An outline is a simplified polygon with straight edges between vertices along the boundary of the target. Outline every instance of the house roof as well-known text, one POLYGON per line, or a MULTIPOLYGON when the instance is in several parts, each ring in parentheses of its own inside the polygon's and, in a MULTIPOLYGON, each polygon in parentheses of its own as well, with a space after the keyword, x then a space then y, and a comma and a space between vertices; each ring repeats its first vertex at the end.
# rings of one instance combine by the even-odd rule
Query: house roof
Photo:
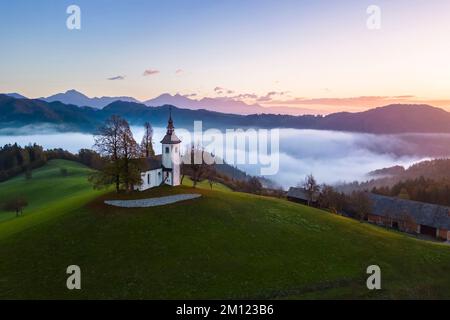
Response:
POLYGON ((450 230, 450 207, 402 199, 378 195, 370 193, 369 197, 372 203, 372 214, 376 215, 402 219, 406 213, 408 215, 415 221, 415 223, 432 227, 450 230))
MULTIPOLYGON (((308 201, 309 199, 308 195, 305 188, 291 187, 288 192, 288 197, 293 198, 299 199, 301 200, 308 201)), ((313 201, 316 201, 318 197, 318 195, 317 193, 313 195, 313 201)))
POLYGON ((176 136, 175 132, 175 128, 173 123, 171 110, 170 108, 170 113, 168 123, 166 135, 164 137, 161 142, 163 144, 177 144, 181 143, 181 140, 176 136))
POLYGON ((181 143, 181 141, 176 135, 173 131, 171 134, 166 134, 162 140, 161 141, 162 144, 177 144, 181 143))
POLYGON ((148 171, 162 168, 162 155, 156 155, 158 156, 146 158, 144 162, 144 166, 143 169, 144 171, 148 171))

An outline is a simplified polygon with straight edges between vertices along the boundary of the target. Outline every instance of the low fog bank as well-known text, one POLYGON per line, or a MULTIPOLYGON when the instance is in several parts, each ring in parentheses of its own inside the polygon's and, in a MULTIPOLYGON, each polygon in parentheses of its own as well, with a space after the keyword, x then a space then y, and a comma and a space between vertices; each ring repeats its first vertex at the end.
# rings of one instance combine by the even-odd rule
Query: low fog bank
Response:
MULTIPOLYGON (((286 129, 281 129, 279 149, 279 171, 275 175, 267 177, 284 188, 297 185, 302 182, 307 174, 312 173, 320 183, 336 184, 343 182, 362 181, 368 179, 367 173, 374 170, 395 165, 401 165, 407 167, 416 162, 431 158, 446 157, 450 156, 450 134, 418 134, 378 135, 329 131, 286 129)), ((31 128, 27 128, 9 135, 0 135, 0 145, 16 142, 21 145, 36 143, 48 148, 62 148, 76 153, 80 148, 93 148, 93 138, 91 134, 45 132, 45 128, 37 134, 27 135, 27 132, 36 132, 31 128)), ((162 152, 159 142, 165 134, 165 128, 154 128, 154 146, 157 153, 162 152)), ((240 168, 253 175, 260 175, 260 165, 236 165, 240 168)), ((132 128, 135 138, 139 142, 143 135, 143 128, 132 128)), ((184 142, 184 148, 190 139, 185 137, 186 133, 179 129, 179 136, 184 142)))

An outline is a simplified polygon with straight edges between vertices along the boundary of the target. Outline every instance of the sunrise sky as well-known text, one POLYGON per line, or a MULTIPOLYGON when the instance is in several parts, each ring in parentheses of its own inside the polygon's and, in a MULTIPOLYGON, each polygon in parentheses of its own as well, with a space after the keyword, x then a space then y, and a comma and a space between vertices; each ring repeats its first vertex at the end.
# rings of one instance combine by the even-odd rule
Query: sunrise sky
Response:
POLYGON ((450 109, 450 0, 374 0, 334 1, 200 0, 160 1, 138 0, 70 0, 8 1, 0 0, 0 93, 17 92, 33 98, 46 96, 74 88, 90 96, 132 96, 143 101, 165 93, 188 95, 192 98, 213 97, 233 98, 268 106, 285 106, 314 109, 329 112, 344 110, 354 111, 395 102, 427 103, 450 109), (81 9, 81 30, 67 30, 66 25, 66 7, 76 3, 81 9), (381 8, 381 30, 369 30, 366 25, 367 17, 366 8, 373 3, 381 8))

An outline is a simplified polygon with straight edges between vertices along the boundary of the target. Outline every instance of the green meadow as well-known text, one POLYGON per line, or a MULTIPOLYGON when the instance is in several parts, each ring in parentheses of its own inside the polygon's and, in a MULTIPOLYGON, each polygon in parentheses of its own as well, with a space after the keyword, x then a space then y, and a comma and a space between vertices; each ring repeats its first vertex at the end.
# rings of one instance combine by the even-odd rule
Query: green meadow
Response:
POLYGON ((34 172, 31 181, 22 176, 0 184, 1 199, 20 194, 27 197, 29 204, 22 217, 0 211, 0 299, 219 299, 238 298, 261 299, 363 299, 450 298, 450 245, 423 241, 398 233, 283 200, 233 192, 224 186, 215 184, 212 191, 207 182, 201 182, 196 190, 186 178, 184 185, 176 188, 164 187, 129 195, 117 195, 108 191, 94 191, 87 180, 90 169, 68 161, 54 161, 34 172), (129 209, 111 207, 104 204, 104 200, 156 197, 176 193, 202 193, 201 198, 162 207, 129 209), (366 268, 373 264, 380 265, 382 273, 382 291, 369 291, 366 287, 366 268), (66 267, 74 264, 81 267, 82 290, 69 291, 66 287, 66 267), (60 167, 68 169, 68 176, 61 175, 60 167))

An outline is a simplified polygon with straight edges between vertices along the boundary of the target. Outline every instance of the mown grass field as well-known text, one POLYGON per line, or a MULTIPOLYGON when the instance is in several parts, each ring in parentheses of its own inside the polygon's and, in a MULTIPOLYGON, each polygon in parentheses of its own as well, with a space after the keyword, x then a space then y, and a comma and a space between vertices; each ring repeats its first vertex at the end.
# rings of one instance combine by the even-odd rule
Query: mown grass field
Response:
POLYGON ((33 171, 32 179, 26 180, 23 174, 0 184, 0 204, 7 200, 18 196, 23 197, 27 200, 28 206, 24 209, 22 217, 15 218, 15 212, 9 212, 3 211, 0 207, 0 239, 12 233, 18 232, 26 228, 35 226, 40 223, 71 211, 75 210, 87 202, 104 193, 106 191, 97 191, 93 190, 87 178, 91 170, 83 165, 74 162, 62 160, 53 160, 43 167, 33 171), (67 177, 61 174, 61 168, 67 169, 67 177))
MULTIPOLYGON (((74 189, 79 196, 67 196, 67 200, 57 200, 44 188, 35 187, 36 197, 40 199, 38 192, 46 193, 47 203, 43 199, 41 209, 36 207, 25 216, 0 223, 0 298, 123 299, 179 299, 254 298, 259 299, 340 298, 450 298, 450 247, 444 244, 425 242, 397 233, 282 200, 226 191, 210 191, 209 187, 196 189, 186 186, 174 188, 165 187, 131 195, 94 194, 83 178, 89 171, 81 166, 80 181, 85 187, 74 189), (143 198, 179 193, 202 193, 202 198, 163 207, 132 209, 108 207, 102 203, 106 199, 143 198), (382 290, 375 292, 366 289, 366 267, 372 264, 380 265, 382 272, 382 290), (66 289, 66 267, 73 264, 80 265, 82 272, 82 290, 70 291, 66 289), (16 222, 35 216, 27 228, 17 227, 16 222), (54 202, 64 206, 64 212, 53 210, 54 202)), ((65 188, 65 179, 53 175, 52 170, 44 167, 42 181, 54 179, 57 188, 65 188)), ((40 180, 33 178, 30 184, 38 184, 40 180)), ((0 184, 0 192, 6 188, 7 184, 0 184)))
MULTIPOLYGON (((197 182, 196 188, 217 191, 228 191, 228 192, 232 191, 230 188, 220 183, 213 183, 212 188, 211 187, 211 186, 207 180, 204 180, 198 183, 197 182)), ((185 176, 182 185, 184 185, 182 186, 193 187, 193 181, 187 176, 185 176)))

